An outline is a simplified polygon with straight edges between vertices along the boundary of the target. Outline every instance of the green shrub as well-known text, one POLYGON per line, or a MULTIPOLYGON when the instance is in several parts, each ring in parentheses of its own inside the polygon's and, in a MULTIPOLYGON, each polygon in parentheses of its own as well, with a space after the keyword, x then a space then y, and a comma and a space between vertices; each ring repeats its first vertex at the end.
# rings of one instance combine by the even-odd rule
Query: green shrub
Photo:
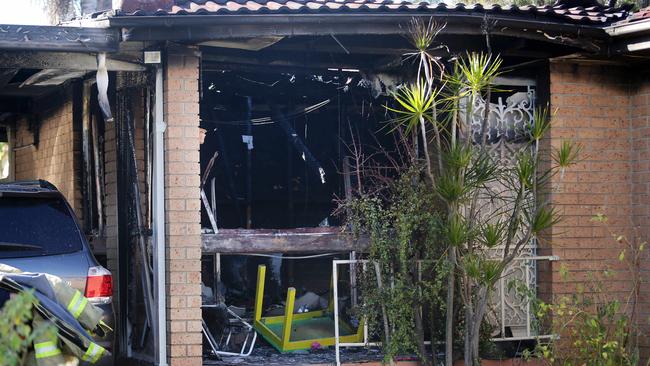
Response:
MULTIPOLYGON (((538 357, 550 364, 560 364, 568 366, 639 366, 639 353, 638 340, 641 336, 636 315, 636 306, 641 282, 640 259, 646 248, 646 242, 638 238, 630 241, 626 236, 609 231, 613 241, 619 245, 618 261, 622 262, 627 268, 617 274, 624 275, 631 289, 623 298, 612 298, 607 285, 617 273, 608 269, 589 273, 587 280, 577 284, 572 294, 560 297, 550 304, 537 300, 532 301, 540 333, 551 334, 557 336, 548 342, 539 344, 533 352, 526 355, 538 357)), ((571 280, 571 273, 565 265, 560 268, 560 274, 564 282, 571 280)), ((599 213, 591 221, 607 224, 607 217, 599 213)))
POLYGON ((13 295, 4 305, 0 311, 0 364, 4 366, 17 366, 26 364, 28 352, 34 339, 45 332, 51 332, 55 330, 51 325, 44 324, 34 329, 32 325, 34 306, 37 302, 37 300, 31 291, 28 291, 13 295))

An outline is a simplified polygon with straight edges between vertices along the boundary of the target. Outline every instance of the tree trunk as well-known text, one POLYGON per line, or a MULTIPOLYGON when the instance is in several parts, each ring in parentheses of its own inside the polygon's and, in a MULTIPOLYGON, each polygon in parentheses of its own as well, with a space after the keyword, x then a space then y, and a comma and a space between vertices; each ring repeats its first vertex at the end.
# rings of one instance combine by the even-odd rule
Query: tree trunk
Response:
MULTIPOLYGON (((424 328, 422 314, 422 309, 420 301, 415 301, 413 304, 415 327, 418 351, 423 365, 430 365, 425 344, 424 333, 424 328)), ((415 265, 411 267, 410 279, 412 287, 416 288, 418 294, 416 298, 420 299, 421 295, 419 288, 418 264, 419 256, 415 256, 415 265)))
POLYGON ((472 337, 472 329, 471 322, 473 318, 473 314, 471 310, 471 300, 467 300, 465 306, 465 317, 464 352, 464 365, 473 366, 473 359, 471 343, 472 337))
POLYGON ((479 346, 480 338, 480 327, 487 308, 487 301, 488 287, 481 285, 475 285, 479 287, 475 297, 472 297, 471 290, 468 296, 469 300, 466 306, 465 325, 465 353, 464 357, 465 365, 480 366, 479 346))
POLYGON ((453 329, 455 285, 455 271, 456 253, 455 248, 451 247, 449 249, 449 261, 451 268, 448 279, 447 300, 446 298, 447 307, 446 311, 445 346, 445 354, 446 366, 453 366, 453 329))
POLYGON ((424 335, 423 321, 421 311, 419 304, 416 301, 413 305, 415 315, 415 328, 417 340, 418 352, 420 353, 420 357, 423 365, 430 365, 425 344, 424 335))

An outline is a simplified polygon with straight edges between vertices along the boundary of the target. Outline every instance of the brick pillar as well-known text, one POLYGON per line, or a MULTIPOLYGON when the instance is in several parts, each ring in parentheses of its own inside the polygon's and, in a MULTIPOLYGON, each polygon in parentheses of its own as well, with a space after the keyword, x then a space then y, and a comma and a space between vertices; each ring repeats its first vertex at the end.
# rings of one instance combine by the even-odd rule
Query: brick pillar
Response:
POLYGON ((542 240, 540 254, 551 254, 560 256, 560 261, 552 264, 549 272, 540 277, 541 289, 546 300, 574 293, 577 283, 589 282, 588 273, 609 269, 620 272, 608 279, 607 288, 608 294, 622 300, 631 288, 625 274, 626 266, 617 259, 623 246, 617 243, 608 231, 628 235, 631 222, 631 195, 629 131, 629 86, 623 70, 616 67, 562 63, 550 63, 550 74, 551 110, 556 111, 548 137, 544 142, 547 152, 552 147, 557 148, 566 139, 582 144, 581 161, 569 170, 561 180, 558 174, 551 179, 551 186, 558 191, 552 193, 551 199, 565 218, 552 228, 547 240, 542 240), (609 219, 607 225, 592 221, 592 217, 599 213, 607 215, 609 219), (569 270, 568 280, 564 282, 558 272, 562 265, 569 270))
POLYGON ((116 309, 119 309, 118 305, 117 284, 119 283, 118 246, 117 191, 117 165, 116 130, 115 121, 105 124, 104 143, 104 195, 103 200, 104 208, 105 230, 104 234, 106 242, 107 267, 113 273, 113 283, 115 284, 113 301, 116 309))
MULTIPOLYGON (((650 240, 650 77, 641 74, 633 79, 629 79, 629 70, 618 67, 557 63, 550 66, 551 107, 557 110, 549 136, 544 142, 545 148, 559 145, 563 139, 570 139, 583 144, 582 162, 561 181, 555 176, 551 183, 561 191, 552 195, 552 200, 565 216, 563 222, 553 228, 542 244, 541 254, 556 254, 562 259, 552 264, 552 268, 540 267, 540 292, 545 300, 572 293, 578 283, 589 281, 587 273, 612 268, 616 273, 606 282, 607 296, 624 302, 632 289, 627 266, 618 260, 618 255, 625 245, 617 243, 603 225, 590 220, 595 213, 605 213, 609 218, 607 226, 613 233, 625 235, 637 244, 650 240), (570 270, 569 281, 562 281, 558 272, 562 264, 570 270)), ((650 342, 647 336, 650 331, 650 295, 650 258, 647 248, 640 262, 641 275, 640 292, 636 308, 637 324, 641 330, 640 347, 642 361, 650 357, 650 342)))
POLYGON ((200 288, 201 276, 200 194, 199 129, 199 94, 198 85, 200 56, 197 49, 187 48, 168 49, 164 78, 164 119, 167 125, 164 139, 165 149, 165 202, 167 273, 167 316, 168 356, 170 365, 202 365, 201 303, 200 288))
MULTIPOLYGON (((631 110, 630 118, 632 173, 632 208, 633 222, 640 241, 650 241, 650 77, 640 75, 631 91, 630 106, 631 110)), ((637 306, 637 317, 640 329, 644 336, 639 338, 642 358, 646 360, 650 357, 650 340, 648 336, 650 332, 650 281, 650 259, 647 250, 641 261, 641 279, 639 300, 637 306)))

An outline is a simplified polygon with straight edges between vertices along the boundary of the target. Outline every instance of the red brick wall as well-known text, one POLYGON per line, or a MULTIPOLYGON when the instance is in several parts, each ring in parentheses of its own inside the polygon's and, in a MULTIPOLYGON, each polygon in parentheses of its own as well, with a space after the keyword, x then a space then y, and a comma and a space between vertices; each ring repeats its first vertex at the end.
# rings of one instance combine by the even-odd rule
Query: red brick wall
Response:
POLYGON ((165 196, 167 263, 167 277, 168 353, 170 365, 202 365, 201 302, 200 289, 201 277, 200 195, 199 134, 199 93, 198 86, 200 57, 195 49, 169 49, 165 71, 164 91, 165 95, 164 113, 167 129, 165 135, 165 196))
MULTIPOLYGON (((635 230, 640 242, 650 240, 650 112, 650 77, 646 76, 637 79, 631 90, 630 101, 630 138, 632 173, 632 218, 635 230)), ((650 333, 650 273, 650 258, 647 253, 642 256, 641 267, 641 282, 637 318, 642 331, 645 336, 640 337, 643 353, 647 357, 650 353, 650 342, 647 337, 650 333)))
MULTIPOLYGON (((593 214, 602 213, 609 217, 609 227, 615 231, 625 231, 630 223, 631 184, 630 179, 630 152, 628 140, 629 88, 619 72, 610 68, 569 64, 551 64, 551 108, 556 111, 549 137, 552 146, 558 146, 564 139, 570 139, 582 145, 581 162, 567 172, 562 180, 556 175, 551 183, 558 193, 553 193, 553 200, 566 218, 552 229, 551 253, 560 256, 561 261, 554 264, 552 291, 554 295, 572 293, 573 283, 583 281, 587 273, 612 267, 619 268, 621 263, 617 260, 619 249, 603 225, 592 221, 593 214), (557 270, 560 264, 566 266, 571 272, 569 284, 560 281, 557 270)), ((613 291, 623 294, 628 288, 622 278, 620 282, 612 283, 613 291)))
POLYGON ((81 140, 80 131, 76 131, 73 125, 73 105, 72 88, 67 88, 63 104, 46 111, 40 111, 39 117, 38 140, 36 145, 32 146, 34 142, 34 132, 29 130, 28 118, 20 119, 16 124, 16 129, 14 145, 15 151, 15 180, 22 180, 45 179, 54 184, 64 195, 74 210, 79 219, 83 220, 81 181, 81 140))
MULTIPOLYGON (((621 268, 618 258, 619 248, 604 225, 592 221, 592 217, 598 213, 608 215, 608 229, 622 233, 630 227, 631 179, 630 151, 628 138, 629 88, 621 73, 611 67, 587 66, 571 64, 550 64, 551 109, 557 112, 553 118, 549 143, 556 148, 566 138, 582 145, 581 161, 567 172, 562 180, 558 174, 552 180, 552 198, 565 219, 552 229, 552 240, 550 248, 542 243, 543 248, 562 259, 553 264, 553 280, 552 291, 554 295, 572 293, 574 282, 583 281, 590 271, 621 268), (558 281, 558 265, 564 265, 570 270, 569 282, 558 281)), ((624 295, 629 288, 624 278, 615 278, 610 282, 612 294, 624 295)))
MULTIPOLYGON (((549 137, 544 143, 546 148, 557 146, 566 138, 575 141, 583 146, 580 163, 566 174, 562 181, 558 175, 552 179, 553 192, 550 197, 564 215, 564 220, 553 228, 540 244, 540 253, 558 255, 561 261, 540 266, 540 293, 546 300, 573 293, 578 283, 589 283, 589 273, 613 269, 615 274, 604 283, 607 296, 625 301, 632 288, 627 265, 618 259, 618 255, 625 246, 617 242, 612 235, 624 235, 635 241, 634 229, 638 227, 643 241, 648 239, 648 220, 650 216, 650 138, 650 82, 636 87, 629 77, 629 70, 608 66, 583 65, 567 63, 551 63, 550 70, 551 108, 556 111, 549 137), (606 225, 590 220, 597 212, 609 216, 606 225), (562 265, 569 270, 568 281, 563 281, 559 272, 562 265)), ((650 314, 650 297, 646 295, 650 285, 643 283, 639 306, 639 322, 645 325, 650 314)), ((646 256, 642 261, 643 275, 647 280, 650 262, 646 256)))
MULTIPOLYGON (((105 185, 103 195, 105 227, 104 228, 104 234, 106 246, 107 268, 112 272, 114 283, 118 284, 118 233, 117 210, 117 157, 116 134, 115 122, 111 122, 105 124, 104 143, 104 183, 105 185)), ((118 296, 114 296, 114 301, 117 303, 118 296)), ((118 286, 115 286, 116 291, 118 286)))

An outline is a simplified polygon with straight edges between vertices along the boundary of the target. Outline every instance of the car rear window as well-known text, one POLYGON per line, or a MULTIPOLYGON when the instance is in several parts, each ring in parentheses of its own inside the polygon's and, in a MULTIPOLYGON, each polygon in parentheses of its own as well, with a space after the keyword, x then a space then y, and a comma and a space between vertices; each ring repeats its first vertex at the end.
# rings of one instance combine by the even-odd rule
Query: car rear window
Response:
POLYGON ((41 197, 1 197, 0 202, 0 258, 8 258, 62 254, 82 250, 82 244, 79 230, 65 203, 61 198, 41 197))

